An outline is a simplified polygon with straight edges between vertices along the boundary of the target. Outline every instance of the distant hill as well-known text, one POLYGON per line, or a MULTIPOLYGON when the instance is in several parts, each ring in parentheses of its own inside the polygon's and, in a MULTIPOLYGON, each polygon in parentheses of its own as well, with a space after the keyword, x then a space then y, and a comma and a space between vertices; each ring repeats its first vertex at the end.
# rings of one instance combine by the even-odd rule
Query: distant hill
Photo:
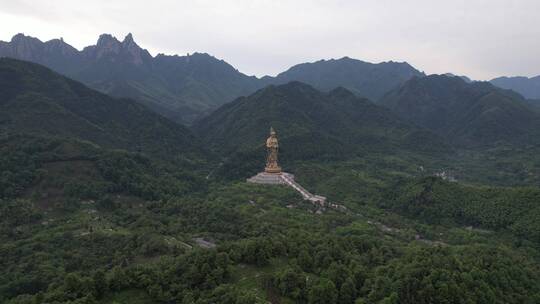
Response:
POLYGON ((263 143, 268 135, 270 126, 275 128, 280 139, 283 158, 287 160, 332 159, 354 156, 369 152, 383 152, 392 153, 397 149, 401 151, 428 152, 439 151, 447 148, 439 138, 429 132, 405 122, 385 108, 375 105, 366 99, 360 98, 343 88, 338 88, 326 93, 321 92, 306 84, 298 82, 292 82, 287 84, 267 87, 247 97, 243 97, 223 106, 207 117, 197 122, 193 127, 196 131, 210 147, 226 156, 236 152, 251 151, 257 149, 264 150, 263 143))
POLYGON ((322 91, 329 91, 337 87, 343 87, 357 95, 376 101, 389 91, 393 89, 414 76, 423 76, 424 74, 417 70, 407 63, 391 62, 384 62, 375 64, 345 57, 340 59, 322 60, 316 62, 299 64, 292 67, 288 70, 278 75, 274 78, 266 77, 262 79, 268 84, 283 84, 292 81, 298 81, 306 83, 322 91))
POLYGON ((204 153, 199 142, 188 129, 170 121, 132 100, 113 98, 88 88, 81 83, 71 80, 37 64, 2 57, 0 61, 0 133, 15 134, 32 134, 36 135, 72 138, 89 141, 107 148, 119 148, 134 151, 141 151, 156 156, 166 156, 170 158, 181 158, 190 155, 198 157, 204 153))
POLYGON ((196 53, 188 56, 169 56, 161 54, 153 58, 145 49, 138 46, 130 33, 122 42, 107 34, 101 35, 96 45, 89 46, 79 51, 60 39, 43 42, 38 39, 19 34, 14 36, 10 42, 0 42, 0 57, 8 57, 35 62, 82 82, 93 88, 117 97, 129 97, 140 101, 159 113, 175 120, 189 123, 196 117, 238 97, 255 91, 259 87, 258 80, 254 77, 249 77, 239 72, 230 65, 207 54, 196 53))
POLYGON ((346 88, 355 94, 376 101, 386 93, 414 76, 425 75, 406 63, 388 62, 374 64, 346 57, 339 59, 324 60, 296 65, 275 77, 266 76, 260 79, 243 74, 224 61, 203 53, 196 53, 185 56, 171 56, 160 54, 154 57, 146 50, 140 47, 129 33, 122 42, 108 34, 101 35, 96 44, 86 47, 81 52, 59 38, 44 42, 38 39, 17 33, 9 42, 0 41, 0 57, 7 57, 39 63, 102 92, 117 97, 127 97, 141 102, 153 110, 173 120, 187 124, 240 96, 246 96, 265 86, 272 84, 283 84, 292 81, 300 81, 311 85, 322 91, 329 91, 338 87, 346 88))
POLYGON ((443 75, 450 77, 458 77, 465 81, 465 82, 469 83, 474 82, 468 77, 463 75, 459 76, 461 75, 456 75, 452 73, 446 73, 443 75))
POLYGON ((501 88, 514 90, 522 95, 526 98, 531 99, 540 99, 540 75, 535 77, 530 78, 524 77, 502 77, 496 78, 490 81, 492 84, 501 88))
POLYGON ((381 103, 391 109, 401 117, 451 139, 454 143, 466 146, 484 146, 499 143, 514 144, 534 144, 539 143, 540 117, 525 101, 519 94, 497 88, 488 83, 482 82, 467 83, 459 77, 449 77, 442 75, 432 75, 422 78, 415 77, 385 96, 381 103))
POLYGON ((457 223, 462 226, 479 227, 496 230, 506 229, 532 241, 540 241, 540 226, 532 219, 540 214, 540 190, 536 187, 523 188, 519 187, 477 187, 444 181, 439 178, 429 177, 418 179, 410 179, 406 181, 401 181, 384 194, 380 205, 424 222, 442 224, 457 223))

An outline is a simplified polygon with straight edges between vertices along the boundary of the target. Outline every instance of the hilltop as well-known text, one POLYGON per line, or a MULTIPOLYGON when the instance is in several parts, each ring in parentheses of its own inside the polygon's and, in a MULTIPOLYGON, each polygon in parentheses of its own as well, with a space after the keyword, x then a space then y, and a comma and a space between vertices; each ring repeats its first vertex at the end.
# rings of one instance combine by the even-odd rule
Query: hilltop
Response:
POLYGON ((326 91, 330 91, 338 87, 343 87, 358 96, 364 97, 373 101, 378 101, 384 94, 398 86, 404 82, 415 76, 419 77, 424 76, 424 74, 405 62, 384 62, 375 64, 347 57, 338 59, 322 60, 314 62, 298 64, 279 74, 274 78, 263 78, 262 80, 270 84, 283 84, 292 81, 299 81, 310 85, 319 90, 326 91))
POLYGON ((415 77, 405 83, 400 87, 390 92, 382 99, 381 104, 386 106, 402 118, 432 131, 451 140, 455 144, 466 147, 478 147, 500 145, 533 145, 539 143, 540 115, 529 106, 522 96, 512 91, 497 88, 487 82, 478 82, 468 83, 459 77, 450 77, 442 75, 432 75, 421 78, 415 77))
POLYGON ((80 83, 67 78, 37 64, 2 57, 0 61, 0 129, 2 133, 13 134, 29 134, 54 137, 74 138, 91 142, 107 148, 119 148, 127 150, 144 152, 156 156, 164 156, 168 158, 199 157, 205 153, 198 139, 186 128, 170 121, 132 100, 113 98, 89 88, 80 83))

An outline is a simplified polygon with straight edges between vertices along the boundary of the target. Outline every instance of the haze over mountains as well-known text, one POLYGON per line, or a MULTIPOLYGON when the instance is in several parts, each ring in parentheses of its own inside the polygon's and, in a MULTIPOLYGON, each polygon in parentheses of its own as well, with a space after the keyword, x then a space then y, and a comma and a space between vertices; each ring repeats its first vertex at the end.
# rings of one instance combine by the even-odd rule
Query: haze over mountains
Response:
POLYGON ((538 76, 529 78, 527 77, 502 77, 496 78, 490 81, 493 84, 499 87, 513 90, 519 93, 525 97, 531 99, 535 99, 540 100, 540 75, 538 76))
POLYGON ((346 57, 340 59, 322 60, 316 62, 299 64, 282 73, 278 74, 275 78, 265 77, 261 80, 267 81, 270 84, 283 84, 292 81, 300 81, 309 84, 318 89, 324 91, 329 91, 338 87, 346 88, 358 96, 364 97, 377 102, 384 94, 414 76, 424 76, 424 74, 405 62, 385 62, 377 64, 370 63, 346 57))
POLYGON ((324 138, 339 146, 343 144, 343 138, 337 139, 336 134, 349 134, 346 141, 351 142, 359 138, 357 134, 347 132, 358 129, 358 122, 338 112, 364 113, 362 119, 385 116, 384 121, 396 120, 396 123, 412 123, 444 137, 446 142, 464 147, 478 147, 500 143, 516 145, 537 143, 538 116, 519 94, 499 89, 487 83, 470 81, 466 76, 455 77, 451 74, 427 76, 407 63, 387 62, 374 64, 346 57, 296 65, 274 77, 257 78, 244 75, 230 65, 207 54, 197 53, 185 56, 152 55, 138 45, 130 34, 120 41, 108 34, 100 35, 97 44, 79 51, 60 39, 42 42, 38 39, 18 34, 9 42, 0 42, 0 56, 17 58, 42 64, 56 71, 80 81, 93 88, 117 97, 128 97, 140 102, 156 112, 172 120, 188 124, 224 105, 207 118, 196 122, 195 130, 214 141, 210 143, 229 145, 235 141, 230 130, 234 127, 235 132, 247 131, 236 145, 251 145, 267 131, 256 123, 252 127, 248 118, 267 124, 286 117, 297 123, 296 127, 284 126, 291 136, 303 130, 312 134, 312 138, 324 138), (323 97, 321 92, 341 92, 342 99, 349 100, 349 108, 339 108, 340 103, 308 101, 332 98, 332 94, 323 97), (382 114, 381 110, 359 96, 387 107, 398 115, 382 114), (319 122, 308 114, 316 112, 310 106, 324 112, 326 116, 319 122), (264 98, 264 92, 273 96, 284 96, 280 102, 264 98), (308 85, 280 86, 296 80, 308 85), (299 100, 285 102, 291 96, 299 100), (268 101, 258 104, 257 100, 263 98, 268 101), (250 94, 267 86, 255 95, 250 94), (361 109, 360 104, 371 106, 361 109), (291 110, 301 105, 296 112, 291 110), (332 130, 333 126, 342 131, 332 130))
POLYGON ((424 74, 406 63, 388 62, 373 64, 345 57, 337 60, 325 60, 297 65, 275 77, 266 76, 260 79, 243 74, 230 65, 207 54, 197 53, 185 56, 171 56, 160 54, 153 57, 144 49, 137 45, 130 33, 122 42, 107 34, 101 35, 96 45, 89 46, 79 51, 60 39, 43 42, 38 39, 17 33, 10 42, 0 42, 0 57, 8 57, 40 63, 56 71, 80 81, 93 88, 116 97, 129 97, 137 100, 163 115, 177 121, 189 123, 198 117, 240 96, 248 95, 269 84, 282 84, 293 80, 304 82, 324 91, 329 91, 341 85, 359 96, 377 100, 388 91, 413 76, 421 76, 424 74))
POLYGON ((65 75, 83 82, 91 87, 114 96, 134 98, 167 117, 177 120, 190 121, 194 116, 256 89, 256 79, 240 73, 228 64, 209 55, 197 53, 187 56, 168 56, 160 54, 154 57, 137 45, 129 33, 122 42, 108 34, 100 35, 96 45, 86 47, 80 52, 60 39, 42 42, 38 39, 18 34, 9 42, 0 42, 0 55, 39 63, 65 75))

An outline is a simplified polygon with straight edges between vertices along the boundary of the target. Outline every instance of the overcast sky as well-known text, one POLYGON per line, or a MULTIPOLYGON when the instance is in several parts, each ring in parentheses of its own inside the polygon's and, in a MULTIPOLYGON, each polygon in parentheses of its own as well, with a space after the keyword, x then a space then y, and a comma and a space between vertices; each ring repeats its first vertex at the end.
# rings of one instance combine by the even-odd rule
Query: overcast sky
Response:
POLYGON ((311 0, 214 0, 173 1, 161 0, 94 0, 90 1, 64 0, 0 0, 0 40, 9 41, 14 34, 21 32, 44 41, 60 37, 78 49, 96 42, 100 33, 110 33, 121 39, 130 31, 138 44, 153 53, 178 54, 206 52, 228 62, 244 73, 257 76, 274 75, 298 63, 346 56, 372 62, 391 61, 406 61, 429 74, 451 72, 480 80, 484 80, 503 75, 518 75, 531 76, 540 74, 540 0, 311 0))

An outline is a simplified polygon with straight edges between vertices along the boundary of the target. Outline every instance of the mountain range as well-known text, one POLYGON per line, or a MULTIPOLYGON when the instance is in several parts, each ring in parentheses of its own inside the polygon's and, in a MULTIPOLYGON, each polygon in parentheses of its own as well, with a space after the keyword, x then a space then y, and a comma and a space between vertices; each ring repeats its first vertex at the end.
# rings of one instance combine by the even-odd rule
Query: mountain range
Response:
POLYGON ((377 100, 387 92, 413 76, 423 76, 423 74, 406 63, 388 62, 374 64, 345 57, 340 59, 324 60, 296 65, 275 77, 266 76, 260 79, 243 74, 224 61, 203 53, 196 53, 184 56, 158 54, 155 58, 146 50, 140 47, 129 33, 122 42, 108 34, 101 35, 96 44, 79 51, 59 38, 44 42, 38 39, 20 34, 16 34, 9 43, 0 41, 0 57, 9 57, 39 63, 69 77, 82 82, 92 88, 116 97, 127 97, 137 100, 157 112, 175 121, 190 124, 197 118, 238 97, 248 95, 270 84, 282 84, 292 81, 300 81, 309 84, 322 91, 329 91, 340 86, 346 88, 359 96, 377 100))
POLYGON ((381 154, 389 155, 410 153, 417 155, 435 155, 443 157, 453 151, 442 138, 399 117, 387 109, 355 95, 346 89, 340 87, 328 92, 323 92, 301 82, 292 82, 282 85, 271 85, 246 97, 241 97, 223 106, 194 124, 193 128, 207 146, 225 157, 224 170, 227 175, 239 178, 258 172, 265 152, 264 139, 268 136, 270 125, 276 130, 280 139, 280 154, 286 167, 292 167, 295 161, 339 161, 368 155, 381 154))
POLYGON ((468 83, 459 77, 450 77, 443 75, 431 75, 423 78, 415 77, 407 81, 400 87, 390 92, 381 100, 381 104, 386 106, 399 116, 411 122, 428 129, 446 138, 455 144, 467 147, 475 147, 488 146, 496 144, 524 145, 539 143, 540 115, 526 101, 522 96, 510 90, 504 90, 496 87, 487 82, 476 82, 468 83))
POLYGON ((197 53, 185 56, 152 55, 136 43, 130 33, 121 41, 108 34, 100 35, 97 44, 79 51, 60 39, 42 42, 38 39, 18 34, 9 42, 0 42, 0 57, 12 57, 39 63, 67 76, 80 81, 88 86, 116 97, 127 97, 174 121, 191 124, 195 122, 194 130, 211 146, 215 144, 220 152, 237 151, 246 146, 253 147, 255 139, 265 135, 269 123, 276 123, 276 129, 282 127, 278 120, 287 117, 295 121, 300 128, 284 127, 289 135, 305 132, 334 142, 334 147, 360 139, 357 133, 346 133, 350 130, 358 131, 358 122, 337 112, 357 113, 369 110, 362 119, 376 117, 382 113, 372 114, 373 106, 368 99, 392 110, 384 115, 389 120, 399 119, 396 123, 414 124, 445 138, 446 142, 464 147, 477 147, 502 143, 516 145, 536 143, 539 113, 526 103, 535 103, 512 91, 500 89, 486 82, 472 82, 464 76, 455 77, 451 74, 427 76, 406 63, 388 62, 374 64, 346 57, 296 65, 274 77, 251 77, 243 74, 230 65, 207 54, 197 53), (342 93, 342 99, 350 100, 348 107, 354 104, 353 108, 340 108, 339 103, 321 102, 308 103, 312 100, 332 99, 337 91, 342 93), (308 107, 318 108, 328 116, 320 119, 308 116, 318 111, 308 107), (231 132, 233 128, 240 135, 241 141, 236 144, 231 132), (264 130, 246 119, 263 122, 264 130), (309 85, 305 88, 299 83, 289 86, 290 82, 300 82, 309 85), (239 145, 232 149, 222 148, 232 144, 239 145), (359 108, 363 104, 371 107, 359 108))
POLYGON ((350 151, 363 151, 388 149, 398 146, 404 149, 423 150, 417 143, 427 142, 423 148, 429 150, 440 145, 432 145, 437 137, 401 119, 387 109, 371 102, 367 99, 358 97, 346 89, 339 87, 327 93, 319 91, 309 85, 299 82, 292 82, 282 85, 271 85, 249 96, 240 98, 223 106, 208 116, 196 122, 193 128, 211 148, 226 153, 252 149, 262 145, 262 141, 268 134, 270 125, 282 134, 281 141, 285 143, 284 153, 292 152, 306 154, 306 150, 319 151, 321 156, 326 153, 341 154, 350 151), (310 143, 309 149, 303 144, 310 143))
POLYGON ((406 62, 384 62, 375 64, 346 57, 340 59, 322 60, 316 62, 299 64, 292 67, 286 71, 277 75, 275 78, 267 77, 261 79, 268 84, 282 84, 294 81, 299 81, 310 85, 317 89, 328 92, 337 87, 343 87, 357 95, 375 101, 379 100, 384 94, 393 89, 412 77, 421 77, 425 74, 417 70, 406 62))
POLYGON ((525 98, 539 100, 540 98, 540 75, 538 76, 529 78, 527 77, 502 77, 496 78, 490 81, 492 84, 505 89, 510 89, 519 93, 525 97, 525 98))
POLYGON ((197 53, 185 56, 168 56, 161 54, 154 57, 146 50, 137 45, 129 33, 122 42, 110 35, 104 34, 99 37, 96 45, 86 47, 80 52, 62 40, 56 39, 45 42, 18 33, 8 42, 0 42, 0 57, 9 57, 39 63, 76 80, 80 81, 93 88, 116 97, 126 97, 136 99, 161 114, 174 120, 185 122, 193 120, 196 116, 257 88, 257 79, 244 75, 225 62, 203 53, 197 53))
POLYGON ((130 34, 122 41, 103 34, 96 45, 77 50, 59 39, 45 42, 19 34, 9 42, 0 42, 0 268, 0 304, 61 303, 81 304, 230 303, 323 303, 334 304, 373 303, 503 303, 507 304, 540 303, 540 112, 531 100, 514 91, 455 75, 425 75, 406 63, 368 63, 346 57, 297 65, 275 77, 256 78, 244 75, 225 62, 203 53, 184 56, 153 55, 136 44, 130 34), (256 185, 245 180, 265 168, 266 140, 273 126, 279 139, 279 165, 295 177, 285 185, 256 185), (324 201, 303 200, 305 191, 326 197, 324 201))

